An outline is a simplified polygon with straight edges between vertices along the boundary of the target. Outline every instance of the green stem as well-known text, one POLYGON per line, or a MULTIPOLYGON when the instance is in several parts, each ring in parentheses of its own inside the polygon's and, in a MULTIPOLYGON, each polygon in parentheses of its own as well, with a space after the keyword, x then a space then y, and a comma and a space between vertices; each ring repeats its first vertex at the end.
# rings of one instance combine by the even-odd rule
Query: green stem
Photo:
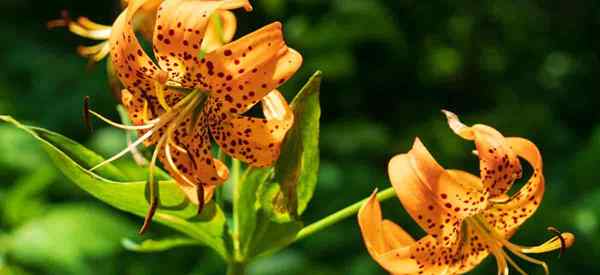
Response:
MULTIPOLYGON (((364 199, 330 215, 303 228, 296 236, 295 242, 335 224, 347 218, 356 214, 362 206, 369 198, 364 199)), ((377 197, 379 201, 383 201, 388 199, 394 197, 395 193, 394 189, 391 187, 378 193, 377 197)))
MULTIPOLYGON (((240 194, 241 185, 240 180, 240 176, 241 164, 239 160, 232 158, 231 178, 233 185, 233 230, 232 234, 234 249, 233 248, 234 254, 234 261, 237 259, 241 259, 242 255, 241 255, 239 238, 240 234, 239 229, 239 218, 238 213, 240 213, 238 202, 240 194)), ((234 262, 229 265, 235 264, 234 262)))
POLYGON ((246 273, 246 264, 241 262, 237 262, 233 261, 228 264, 227 273, 227 275, 245 275, 246 273))

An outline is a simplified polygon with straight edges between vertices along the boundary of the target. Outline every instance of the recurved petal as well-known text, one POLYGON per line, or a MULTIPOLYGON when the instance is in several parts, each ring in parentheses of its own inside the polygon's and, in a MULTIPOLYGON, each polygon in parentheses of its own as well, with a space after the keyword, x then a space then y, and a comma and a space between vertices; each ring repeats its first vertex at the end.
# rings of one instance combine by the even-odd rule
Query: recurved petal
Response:
POLYGON ((545 187, 543 172, 543 167, 541 154, 535 144, 523 138, 506 138, 507 143, 518 156, 526 160, 533 167, 533 173, 526 184, 516 193, 506 201, 492 204, 494 205, 484 213, 485 217, 489 224, 495 227, 497 232, 501 233, 507 238, 513 235, 517 228, 535 212, 539 206, 543 198, 545 187))
POLYGON ((447 111, 443 111, 447 118, 450 128, 458 135, 468 140, 474 140, 476 147, 478 156, 480 160, 480 175, 486 190, 491 198, 494 198, 505 194, 511 187, 514 181, 522 176, 522 171, 521 166, 516 154, 510 147, 503 135, 493 128, 485 125, 477 124, 471 127, 462 124, 456 115, 447 111))
MULTIPOLYGON (((110 52, 111 56, 112 67, 115 73, 128 92, 122 93, 122 102, 127 109, 131 120, 136 125, 142 124, 157 117, 165 111, 158 102, 156 95, 157 84, 153 77, 158 73, 159 69, 144 51, 140 45, 133 31, 131 21, 127 21, 127 13, 123 12, 114 23, 109 44, 111 48, 110 52)), ((165 101, 172 105, 182 97, 181 93, 167 89, 164 91, 165 101)), ((156 138, 152 137, 146 144, 155 142, 156 138)))
POLYGON ((485 206, 486 201, 481 199, 483 195, 476 187, 477 179, 469 174, 462 172, 444 170, 435 160, 420 141, 416 139, 412 149, 406 154, 398 155, 390 161, 388 169, 390 180, 397 194, 405 209, 422 228, 433 237, 438 239, 439 243, 447 247, 455 246, 459 240, 460 226, 462 219, 472 214, 485 206))
POLYGON ((380 205, 375 191, 365 204, 360 209, 358 215, 358 221, 363 239, 366 247, 372 258, 387 270, 396 274, 410 274, 418 271, 418 265, 415 259, 410 259, 410 248, 414 241, 407 233, 396 225, 389 222, 384 222, 382 218, 380 205), (386 255, 393 251, 394 255, 386 255), (398 236, 393 235, 398 234, 398 236))
POLYGON ((250 108, 270 92, 280 86, 298 70, 302 62, 302 56, 294 50, 287 47, 283 39, 282 27, 280 23, 273 23, 222 47, 208 54, 202 61, 204 65, 198 79, 203 88, 210 91, 212 96, 219 98, 223 104, 222 108, 217 111, 221 112, 241 114, 250 108))
MULTIPOLYGON (((198 1, 176 0, 166 0, 159 7, 153 42, 155 54, 162 69, 168 72, 171 80, 179 81, 183 87, 191 88, 200 87, 194 79, 198 80, 198 75, 201 65, 199 56, 207 51, 202 46, 206 43, 211 43, 204 41, 211 19, 215 15, 219 16, 224 10, 219 11, 219 9, 234 9, 244 6, 244 2, 237 3, 233 1, 198 1)), ((235 17, 230 13, 224 16, 225 19, 221 27, 225 38, 231 39, 235 31, 235 17)), ((211 32, 215 32, 216 26, 212 26, 211 32)))
POLYGON ((175 0, 167 0, 162 3, 158 9, 153 41, 153 47, 155 55, 161 68, 169 73, 170 79, 182 82, 183 87, 191 87, 188 75, 192 73, 194 67, 199 66, 199 59, 197 58, 207 26, 211 16, 221 5, 223 1, 197 1, 175 0))
POLYGON ((211 132, 213 137, 217 142, 225 153, 250 165, 256 167, 263 167, 272 165, 278 159, 280 151, 280 147, 285 135, 292 125, 294 117, 292 112, 283 96, 276 90, 274 90, 262 99, 262 105, 265 118, 259 118, 235 115, 229 116, 225 119, 219 118, 217 123, 211 126, 211 132))
POLYGON ((237 20, 235 16, 231 11, 225 10, 217 10, 212 16, 208 24, 201 47, 201 51, 205 54, 211 52, 220 47, 230 42, 233 38, 235 34, 237 27, 237 20))

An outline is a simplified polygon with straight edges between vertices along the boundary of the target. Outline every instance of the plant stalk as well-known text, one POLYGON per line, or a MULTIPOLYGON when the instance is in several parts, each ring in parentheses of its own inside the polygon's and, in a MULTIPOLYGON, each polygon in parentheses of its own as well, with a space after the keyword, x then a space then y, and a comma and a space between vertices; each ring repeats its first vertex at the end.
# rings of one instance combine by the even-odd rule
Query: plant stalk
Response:
POLYGON ((228 264, 227 273, 225 274, 230 275, 245 275, 246 273, 246 264, 241 262, 240 262, 233 261, 228 264))
MULTIPOLYGON (((330 215, 322 219, 307 226, 300 230, 296 236, 295 241, 298 241, 317 232, 337 223, 347 218, 356 214, 362 206, 369 198, 364 199, 330 215)), ((395 190, 391 187, 378 193, 377 197, 379 201, 384 201, 395 196, 395 190)))

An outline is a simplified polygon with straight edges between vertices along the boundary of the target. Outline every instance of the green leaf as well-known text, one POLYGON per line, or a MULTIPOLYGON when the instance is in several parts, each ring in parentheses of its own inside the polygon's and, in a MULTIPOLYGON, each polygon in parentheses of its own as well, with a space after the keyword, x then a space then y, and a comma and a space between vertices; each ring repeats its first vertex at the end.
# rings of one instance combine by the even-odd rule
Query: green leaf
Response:
POLYGON ((23 223, 32 217, 40 215, 44 212, 43 210, 47 207, 44 203, 41 193, 57 178, 58 172, 49 164, 37 168, 39 169, 33 171, 29 174, 19 178, 8 192, 5 200, 0 201, 1 208, 4 220, 10 225, 15 226, 23 223))
POLYGON ((257 201, 257 191, 260 185, 265 183, 272 175, 272 168, 248 168, 240 180, 239 184, 235 187, 238 187, 234 193, 234 224, 237 226, 235 231, 239 236, 234 236, 234 240, 237 240, 237 247, 240 254, 239 256, 245 257, 249 249, 256 226, 257 212, 259 208, 259 205, 257 201))
POLYGON ((289 131, 282 146, 280 158, 276 164, 272 183, 261 186, 261 205, 273 219, 281 222, 293 220, 304 212, 313 195, 316 186, 319 167, 319 142, 320 116, 321 112, 319 100, 321 77, 321 72, 317 71, 310 79, 294 99, 291 104, 295 117, 294 125, 289 131))
POLYGON ((316 185, 319 162, 318 144, 320 111, 319 100, 319 88, 321 75, 318 71, 309 81, 292 102, 291 106, 294 112, 295 120, 294 126, 290 130, 282 146, 280 158, 274 168, 249 168, 243 176, 234 194, 234 237, 238 260, 243 260, 273 251, 285 246, 292 242, 303 225, 297 218, 306 208, 312 196, 316 185))
POLYGON ((236 250, 238 251, 237 260, 242 261, 273 251, 286 246, 294 240, 297 232, 301 230, 303 226, 302 222, 297 221, 277 222, 272 220, 268 214, 261 208, 257 196, 257 192, 260 186, 266 184, 272 179, 273 173, 273 168, 249 168, 243 176, 239 184, 240 188, 234 197, 234 217, 238 236, 234 236, 234 240, 237 240, 236 250))
MULTIPOLYGON (((128 181, 119 169, 109 164, 91 172, 87 169, 103 161, 103 158, 79 144, 61 135, 39 128, 25 126, 8 116, 0 116, 0 120, 11 123, 28 133, 40 142, 57 167, 69 178, 81 188, 106 203, 121 210, 143 217, 148 210, 148 201, 145 181, 128 181)), ((201 216, 197 216, 197 207, 189 202, 181 190, 171 181, 159 181, 161 205, 155 215, 154 220, 173 228, 210 247, 224 258, 228 257, 225 243, 226 227, 226 218, 221 209, 213 203, 207 204, 201 216)))
POLYGON ((250 242, 247 247, 246 256, 248 258, 253 258, 258 256, 272 253, 280 249, 285 247, 294 241, 297 234, 303 227, 303 223, 299 221, 279 222, 272 221, 269 215, 262 210, 258 210, 256 218, 256 227, 254 231, 250 242))
POLYGON ((198 246, 203 244, 195 239, 185 238, 168 238, 170 239, 158 240, 146 240, 141 243, 137 243, 132 240, 128 239, 123 239, 122 244, 126 249, 137 252, 149 253, 150 252, 159 252, 168 250, 173 248, 185 246, 198 246))
POLYGON ((66 204, 55 206, 39 218, 32 220, 17 228, 10 234, 11 240, 8 250, 9 258, 20 263, 45 269, 52 274, 89 274, 91 267, 85 264, 85 259, 100 259, 117 254, 121 249, 119 244, 120 236, 128 234, 135 234, 135 226, 123 217, 115 216, 112 212, 100 207, 89 204, 76 203, 78 204, 66 204))

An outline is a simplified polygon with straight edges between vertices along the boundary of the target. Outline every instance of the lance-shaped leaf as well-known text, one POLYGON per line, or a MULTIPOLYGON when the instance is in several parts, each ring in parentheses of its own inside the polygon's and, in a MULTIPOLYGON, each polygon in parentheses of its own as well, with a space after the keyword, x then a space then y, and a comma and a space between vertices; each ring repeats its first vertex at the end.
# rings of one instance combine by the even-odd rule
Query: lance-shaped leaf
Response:
POLYGON ((270 184, 260 186, 261 206, 273 219, 281 222, 285 221, 294 220, 303 213, 312 197, 316 186, 319 166, 319 138, 320 116, 321 112, 319 100, 321 77, 321 72, 317 71, 309 80, 291 103, 291 107, 294 111, 295 121, 293 126, 288 133, 281 148, 281 155, 274 168, 274 177, 270 184))
POLYGON ((173 248, 185 246, 197 246, 202 245, 202 242, 194 239, 188 238, 180 238, 172 238, 160 240, 145 240, 141 243, 137 243, 130 239, 123 239, 122 244, 126 249, 137 252, 149 253, 154 252, 159 252, 168 250, 173 248))
MULTIPOLYGON (((0 116, 0 120, 11 123, 28 133, 38 140, 58 168, 69 178, 81 188, 106 203, 121 210, 143 217, 146 213, 149 205, 145 181, 129 181, 118 168, 110 164, 103 166, 92 173, 88 169, 103 161, 103 158, 76 142, 56 133, 40 128, 24 126, 9 116, 0 116)), ((180 189, 172 181, 160 181, 159 195, 161 204, 155 216, 154 220, 175 229, 212 248, 224 258, 228 257, 225 243, 226 227, 226 220, 224 214, 219 207, 212 203, 207 205, 201 216, 197 216, 197 207, 190 203, 180 189)))
POLYGON ((242 177, 239 186, 234 196, 234 219, 236 227, 234 240, 237 240, 237 248, 239 260, 243 260, 273 251, 286 246, 293 241, 298 231, 303 227, 302 223, 298 221, 278 222, 272 221, 270 218, 260 206, 257 196, 257 191, 261 185, 268 184, 272 180, 273 172, 273 168, 249 168, 242 177))

